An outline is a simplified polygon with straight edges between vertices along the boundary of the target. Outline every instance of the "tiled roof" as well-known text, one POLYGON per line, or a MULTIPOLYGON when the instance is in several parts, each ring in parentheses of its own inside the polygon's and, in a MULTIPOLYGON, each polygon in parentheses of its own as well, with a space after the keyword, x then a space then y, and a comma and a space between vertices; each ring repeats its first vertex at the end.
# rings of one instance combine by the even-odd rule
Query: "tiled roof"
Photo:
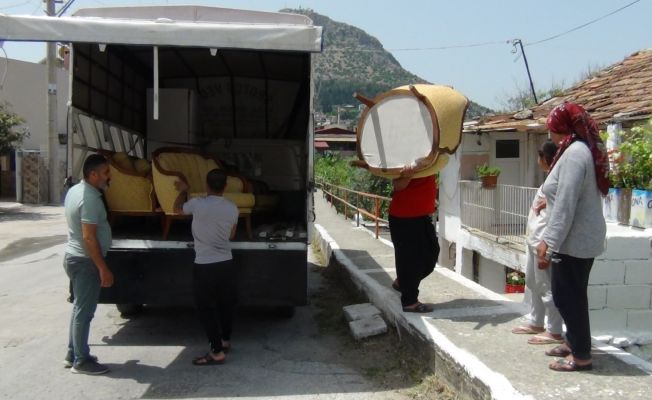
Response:
POLYGON ((535 107, 531 108, 532 115, 519 119, 513 114, 504 114, 482 117, 477 124, 470 124, 465 127, 465 131, 499 131, 503 130, 525 132, 546 132, 545 121, 550 110, 565 100, 576 102, 585 108, 603 129, 606 123, 613 121, 633 121, 647 119, 652 116, 652 49, 646 49, 634 53, 619 63, 605 69, 592 78, 587 79, 568 89, 560 96, 552 98, 535 107))

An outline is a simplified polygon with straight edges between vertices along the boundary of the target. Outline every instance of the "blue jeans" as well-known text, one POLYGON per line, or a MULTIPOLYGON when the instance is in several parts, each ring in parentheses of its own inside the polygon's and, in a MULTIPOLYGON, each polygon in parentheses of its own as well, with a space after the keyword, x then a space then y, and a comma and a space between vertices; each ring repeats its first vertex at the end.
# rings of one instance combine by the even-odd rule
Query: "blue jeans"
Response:
POLYGON ((98 269, 90 258, 73 256, 66 253, 64 257, 64 268, 66 273, 71 280, 74 297, 73 308, 70 322, 68 352, 73 354, 75 363, 82 362, 89 358, 90 352, 88 341, 91 320, 93 319, 99 298, 101 283, 98 269))

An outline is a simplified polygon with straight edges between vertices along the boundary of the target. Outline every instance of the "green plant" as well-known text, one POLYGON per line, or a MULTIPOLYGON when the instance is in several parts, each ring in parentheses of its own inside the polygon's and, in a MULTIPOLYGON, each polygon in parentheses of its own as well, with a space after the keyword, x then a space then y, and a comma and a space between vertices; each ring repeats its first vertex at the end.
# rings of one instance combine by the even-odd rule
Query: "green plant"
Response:
POLYGON ((516 285, 525 285, 525 276, 522 272, 516 271, 512 271, 506 275, 506 282, 507 284, 516 285))
POLYGON ((27 129, 14 129, 18 126, 24 122, 22 118, 7 109, 8 108, 7 104, 0 103, 0 154, 4 153, 17 147, 28 134, 27 129))
POLYGON ((646 124, 632 128, 629 132, 620 134, 620 145, 610 152, 610 159, 611 163, 610 178, 612 186, 616 187, 637 189, 652 190, 652 118, 646 124))
POLYGON ((496 166, 489 166, 485 163, 486 164, 476 166, 476 171, 477 175, 481 178, 487 176, 499 176, 501 172, 500 168, 496 166))

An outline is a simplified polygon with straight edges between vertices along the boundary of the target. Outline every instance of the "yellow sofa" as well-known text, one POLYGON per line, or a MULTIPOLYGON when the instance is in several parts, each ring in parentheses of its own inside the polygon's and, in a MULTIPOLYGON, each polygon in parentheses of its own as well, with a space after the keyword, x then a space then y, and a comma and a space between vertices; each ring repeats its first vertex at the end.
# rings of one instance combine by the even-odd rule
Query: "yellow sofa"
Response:
MULTIPOLYGON (((156 150, 152 155, 153 162, 152 171, 154 187, 161 209, 164 214, 163 231, 163 238, 167 238, 172 220, 185 217, 174 212, 174 203, 180 193, 175 186, 175 181, 182 180, 188 183, 189 188, 188 192, 189 198, 206 195, 206 176, 209 171, 216 168, 222 168, 221 163, 216 159, 192 149, 167 147, 156 150)), ((243 177, 229 172, 227 179, 227 183, 224 194, 225 198, 233 202, 238 208, 241 217, 245 220, 247 233, 250 238, 252 237, 251 221, 251 213, 255 203, 255 198, 251 191, 250 183, 243 177)))
POLYGON ((123 152, 114 153, 105 151, 101 153, 108 159, 111 173, 110 186, 104 191, 112 224, 117 215, 128 215, 137 216, 157 214, 157 201, 151 176, 151 166, 147 160, 131 157, 123 152))

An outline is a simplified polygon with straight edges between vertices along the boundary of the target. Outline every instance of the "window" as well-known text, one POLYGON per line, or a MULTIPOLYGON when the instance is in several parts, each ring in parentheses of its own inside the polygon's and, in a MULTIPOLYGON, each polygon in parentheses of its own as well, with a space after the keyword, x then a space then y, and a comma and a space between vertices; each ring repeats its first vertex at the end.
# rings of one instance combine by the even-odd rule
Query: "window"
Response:
POLYGON ((496 159, 507 158, 519 158, 520 154, 519 153, 520 148, 519 144, 519 140, 496 140, 495 143, 496 147, 495 149, 496 159))

